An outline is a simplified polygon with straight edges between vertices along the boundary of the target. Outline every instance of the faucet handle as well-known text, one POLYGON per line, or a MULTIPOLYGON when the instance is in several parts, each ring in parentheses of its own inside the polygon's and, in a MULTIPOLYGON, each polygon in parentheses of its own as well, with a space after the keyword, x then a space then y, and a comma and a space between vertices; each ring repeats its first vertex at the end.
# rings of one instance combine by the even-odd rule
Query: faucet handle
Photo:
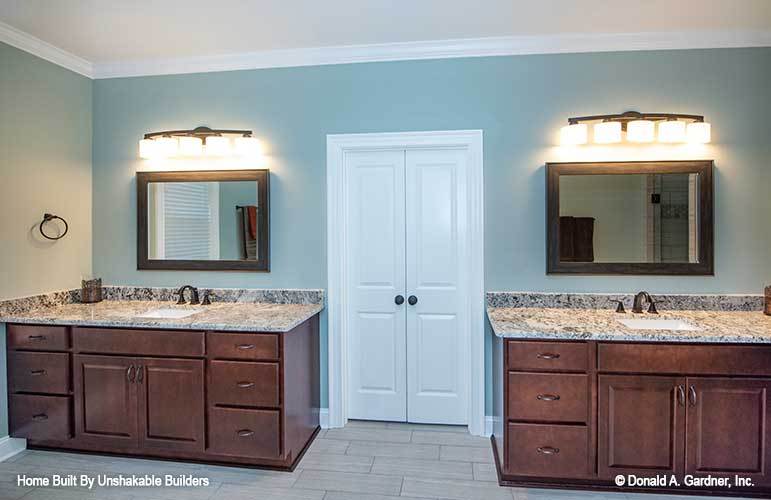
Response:
POLYGON ((182 305, 186 304, 185 298, 184 297, 184 293, 180 293, 179 296, 179 297, 176 303, 178 305, 182 305))
POLYGON ((648 313, 651 314, 658 314, 657 307, 656 309, 655 303, 652 298, 649 298, 649 304, 648 313))
POLYGON ((210 292, 208 291, 204 291, 203 293, 203 297, 201 301, 201 305, 209 305, 211 304, 210 297, 210 292))
POLYGON ((626 313, 623 303, 623 301, 619 300, 618 303, 615 313, 626 313))

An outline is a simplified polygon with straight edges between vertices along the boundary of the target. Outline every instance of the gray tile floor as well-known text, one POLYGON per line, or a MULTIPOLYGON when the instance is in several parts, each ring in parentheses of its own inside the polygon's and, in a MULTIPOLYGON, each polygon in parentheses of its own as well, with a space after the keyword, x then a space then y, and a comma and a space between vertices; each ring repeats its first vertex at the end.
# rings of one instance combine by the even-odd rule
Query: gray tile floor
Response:
POLYGON ((607 494, 580 492, 498 487, 488 439, 470 436, 465 428, 440 426, 353 421, 344 429, 322 430, 296 470, 289 473, 227 467, 53 452, 25 451, 0 464, 0 500, 108 500, 244 500, 283 499, 300 500, 379 500, 419 498, 470 500, 666 500, 700 498, 611 493, 607 494), (91 476, 99 473, 116 474, 159 474, 190 475, 209 478, 210 486, 194 488, 96 488, 90 491, 86 488, 21 487, 16 485, 16 475, 49 476, 56 474, 87 474, 91 476))

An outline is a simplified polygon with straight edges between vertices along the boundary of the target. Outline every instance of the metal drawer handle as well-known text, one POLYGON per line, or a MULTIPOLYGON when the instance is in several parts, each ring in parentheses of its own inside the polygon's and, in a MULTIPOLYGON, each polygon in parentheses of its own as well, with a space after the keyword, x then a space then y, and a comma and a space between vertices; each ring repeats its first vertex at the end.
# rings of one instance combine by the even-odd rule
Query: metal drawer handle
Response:
POLYGON ((548 446, 544 447, 538 447, 537 450, 540 453, 548 455, 558 454, 560 452, 559 448, 552 447, 548 446))
POLYGON ((256 345, 252 344, 239 344, 235 346, 239 349, 244 350, 254 349, 256 345))
POLYGON ((143 365, 139 365, 137 369, 137 373, 136 378, 137 383, 141 383, 143 381, 144 375, 144 367, 143 365))
POLYGON ((48 415, 44 413, 40 413, 42 414, 37 414, 32 416, 32 420, 35 421, 43 421, 48 420, 48 415))
POLYGON ((556 401, 560 400, 560 396, 558 395, 546 394, 539 394, 538 396, 537 394, 537 399, 543 401, 556 401))
POLYGON ((127 369, 127 378, 128 382, 134 382, 134 373, 135 367, 134 365, 130 365, 127 369))
POLYGON ((693 385, 689 386, 689 402, 691 406, 696 406, 697 400, 697 394, 695 389, 693 385))
POLYGON ((237 387, 242 388, 250 388, 254 386, 255 384, 252 382, 247 381, 237 382, 237 387))
POLYGON ((539 359, 552 360, 558 359, 560 358, 560 354, 554 353, 539 353, 537 356, 539 359))
POLYGON ((46 340, 47 337, 44 335, 32 335, 28 336, 28 339, 32 341, 39 341, 46 340))
POLYGON ((678 384, 677 388, 677 392, 678 402, 680 406, 685 406, 685 391, 683 386, 678 384))
POLYGON ((31 370, 30 373, 31 375, 36 376, 44 375, 46 372, 46 370, 44 369, 38 369, 36 370, 31 370))
POLYGON ((237 435, 240 437, 248 437, 253 435, 254 433, 254 431, 247 429, 237 430, 237 435))

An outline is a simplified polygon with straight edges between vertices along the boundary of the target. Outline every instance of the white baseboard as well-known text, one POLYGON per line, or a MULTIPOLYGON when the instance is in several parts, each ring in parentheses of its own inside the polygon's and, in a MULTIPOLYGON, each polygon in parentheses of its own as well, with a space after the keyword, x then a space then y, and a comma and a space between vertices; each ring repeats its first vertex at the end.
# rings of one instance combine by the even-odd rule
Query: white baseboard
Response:
POLYGON ((492 435, 494 426, 494 417, 490 415, 486 415, 485 418, 485 422, 484 437, 489 437, 492 435))
POLYGON ((0 439, 0 463, 8 459, 26 449, 26 439, 14 438, 7 436, 0 439))
POLYGON ((329 412, 328 408, 321 408, 319 411, 319 424, 322 429, 326 429, 329 428, 329 412))

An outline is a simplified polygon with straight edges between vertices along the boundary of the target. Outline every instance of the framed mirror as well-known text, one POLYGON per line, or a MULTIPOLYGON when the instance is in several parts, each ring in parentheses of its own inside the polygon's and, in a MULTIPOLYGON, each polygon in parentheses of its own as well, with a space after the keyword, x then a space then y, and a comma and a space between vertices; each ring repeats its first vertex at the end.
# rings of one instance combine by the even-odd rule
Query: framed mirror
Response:
POLYGON ((232 270, 269 272, 270 231, 269 226, 269 170, 235 170, 224 171, 137 172, 137 209, 138 213, 137 268, 141 270, 232 270))
POLYGON ((547 163, 547 274, 696 275, 714 275, 713 218, 713 161, 657 161, 652 162, 547 163))

